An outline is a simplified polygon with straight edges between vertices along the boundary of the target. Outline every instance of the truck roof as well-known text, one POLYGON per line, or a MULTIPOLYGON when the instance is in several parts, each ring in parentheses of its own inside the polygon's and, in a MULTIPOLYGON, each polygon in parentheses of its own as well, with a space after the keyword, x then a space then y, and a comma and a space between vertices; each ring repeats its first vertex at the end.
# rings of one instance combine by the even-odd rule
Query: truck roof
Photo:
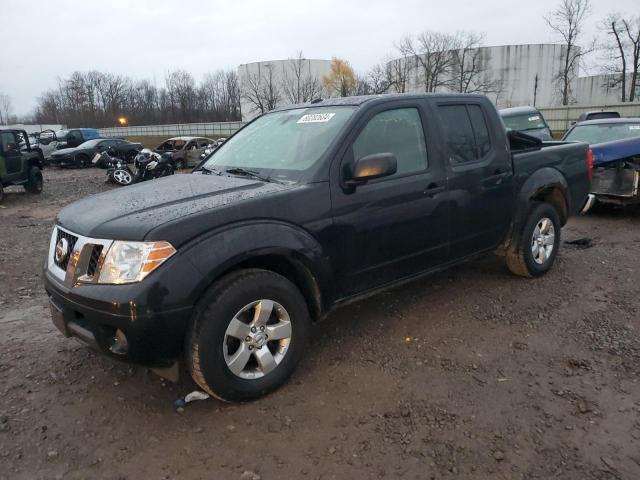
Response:
POLYGON ((501 116, 507 116, 524 114, 535 113, 540 113, 535 107, 527 106, 518 106, 520 107, 515 107, 500 109, 499 112, 501 116))
POLYGON ((346 97, 335 97, 324 99, 314 100, 313 103, 310 102, 284 106, 275 109, 272 111, 281 111, 301 108, 333 106, 360 106, 366 103, 380 103, 394 99, 439 98, 456 98, 454 97, 481 99, 487 98, 483 95, 473 94, 446 93, 395 93, 389 94, 366 95, 346 97))

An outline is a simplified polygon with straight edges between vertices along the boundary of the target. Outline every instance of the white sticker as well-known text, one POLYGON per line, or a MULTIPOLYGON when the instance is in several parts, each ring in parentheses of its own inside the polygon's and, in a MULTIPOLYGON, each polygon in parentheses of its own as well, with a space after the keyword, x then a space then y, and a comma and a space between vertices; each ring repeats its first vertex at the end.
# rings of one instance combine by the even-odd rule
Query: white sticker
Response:
POLYGON ((535 115, 537 116, 532 116, 528 118, 528 121, 533 122, 531 121, 536 121, 540 120, 540 116, 539 116, 535 115))
POLYGON ((629 128, 631 130, 640 130, 640 125, 630 125, 629 128))
POLYGON ((314 114, 306 114, 301 117, 297 122, 298 124, 305 123, 325 123, 329 121, 336 113, 316 113, 314 114))

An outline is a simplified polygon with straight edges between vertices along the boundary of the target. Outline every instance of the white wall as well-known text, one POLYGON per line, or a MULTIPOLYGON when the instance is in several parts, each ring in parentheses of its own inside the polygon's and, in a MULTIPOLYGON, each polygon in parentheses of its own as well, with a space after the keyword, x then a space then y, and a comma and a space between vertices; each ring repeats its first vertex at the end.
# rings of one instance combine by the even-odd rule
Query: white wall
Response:
MULTIPOLYGON (((578 78, 576 82, 576 96, 578 104, 604 104, 621 102, 622 96, 622 86, 619 81, 621 76, 613 74, 603 74, 601 75, 588 76, 578 78)), ((628 100, 629 88, 631 81, 630 73, 627 77, 626 91, 628 100)), ((640 84, 636 89, 636 96, 634 103, 639 102, 640 84)))
MULTIPOLYGON (((274 82, 280 91, 280 100, 277 106, 285 106, 290 104, 282 88, 283 77, 290 71, 291 65, 290 60, 272 60, 238 65, 238 73, 241 91, 241 112, 243 121, 247 121, 262 113, 252 104, 247 100, 244 94, 246 90, 247 80, 252 77, 266 74, 265 69, 272 68, 274 82)), ((317 78, 320 83, 323 76, 329 73, 331 61, 319 59, 305 59, 303 67, 306 75, 317 78)))

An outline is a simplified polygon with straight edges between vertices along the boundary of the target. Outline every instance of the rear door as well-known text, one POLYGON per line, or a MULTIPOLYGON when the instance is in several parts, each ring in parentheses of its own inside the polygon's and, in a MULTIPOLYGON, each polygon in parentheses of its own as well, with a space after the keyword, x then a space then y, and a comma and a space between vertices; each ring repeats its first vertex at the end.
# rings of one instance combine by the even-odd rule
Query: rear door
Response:
POLYGON ((334 224, 337 233, 331 256, 334 260, 334 268, 342 295, 349 296, 421 272, 446 261, 448 256, 448 215, 446 202, 445 173, 441 163, 432 155, 431 142, 426 134, 428 120, 420 100, 380 104, 369 111, 357 124, 349 141, 347 149, 337 168, 332 168, 332 205, 334 224), (374 153, 394 153, 398 162, 397 174, 368 182, 352 191, 341 185, 342 172, 355 160, 374 153))
POLYGON ((511 156, 506 145, 504 131, 498 131, 496 126, 502 126, 496 113, 487 111, 482 101, 474 102, 453 100, 438 102, 436 106, 445 152, 451 213, 451 255, 453 260, 496 247, 503 239, 510 225, 513 213, 514 183, 511 156))

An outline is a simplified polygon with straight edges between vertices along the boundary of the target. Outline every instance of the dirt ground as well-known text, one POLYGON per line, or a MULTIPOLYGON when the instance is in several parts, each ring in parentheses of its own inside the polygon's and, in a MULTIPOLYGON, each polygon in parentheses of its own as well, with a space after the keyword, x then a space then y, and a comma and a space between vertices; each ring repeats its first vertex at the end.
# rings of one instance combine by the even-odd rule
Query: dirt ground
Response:
POLYGON ((554 269, 542 279, 524 280, 510 275, 499 258, 490 258, 462 266, 338 310, 314 328, 309 352, 288 384, 270 396, 249 404, 231 405, 209 400, 188 405, 182 413, 175 412, 172 402, 195 388, 189 378, 171 385, 147 371, 100 357, 77 341, 63 338, 51 324, 40 276, 54 216, 68 202, 105 189, 103 170, 61 171, 45 170, 45 192, 38 197, 10 188, 0 208, 0 478, 5 479, 346 479, 398 478, 415 479, 640 479, 640 211, 605 210, 572 220, 563 231, 564 240, 592 237, 592 248, 563 245, 554 269))

